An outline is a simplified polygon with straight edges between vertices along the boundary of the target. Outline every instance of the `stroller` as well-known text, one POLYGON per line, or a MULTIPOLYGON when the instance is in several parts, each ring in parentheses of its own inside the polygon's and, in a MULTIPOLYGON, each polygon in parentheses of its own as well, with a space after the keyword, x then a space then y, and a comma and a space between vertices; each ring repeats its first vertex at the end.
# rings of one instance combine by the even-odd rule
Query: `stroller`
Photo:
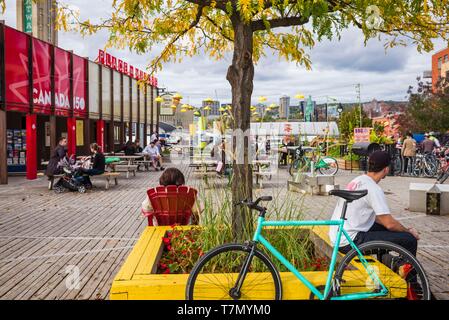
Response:
POLYGON ((61 193, 67 190, 72 191, 77 191, 80 193, 85 193, 87 189, 85 184, 83 183, 83 179, 79 179, 82 177, 79 172, 79 168, 80 166, 75 163, 72 159, 68 159, 64 158, 58 165, 61 169, 62 167, 63 175, 53 187, 54 193, 61 193))

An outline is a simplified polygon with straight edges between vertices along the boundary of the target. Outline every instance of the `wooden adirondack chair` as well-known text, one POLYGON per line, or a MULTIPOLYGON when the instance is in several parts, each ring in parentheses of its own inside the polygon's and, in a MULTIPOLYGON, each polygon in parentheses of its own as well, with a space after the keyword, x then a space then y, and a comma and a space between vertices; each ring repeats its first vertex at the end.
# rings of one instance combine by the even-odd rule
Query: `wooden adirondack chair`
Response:
POLYGON ((148 219, 148 225, 153 227, 153 217, 155 217, 159 226, 177 224, 184 225, 188 225, 192 214, 192 209, 196 199, 197 193, 196 189, 186 186, 159 186, 148 190, 147 194, 151 203, 153 210, 148 212, 143 212, 148 219))

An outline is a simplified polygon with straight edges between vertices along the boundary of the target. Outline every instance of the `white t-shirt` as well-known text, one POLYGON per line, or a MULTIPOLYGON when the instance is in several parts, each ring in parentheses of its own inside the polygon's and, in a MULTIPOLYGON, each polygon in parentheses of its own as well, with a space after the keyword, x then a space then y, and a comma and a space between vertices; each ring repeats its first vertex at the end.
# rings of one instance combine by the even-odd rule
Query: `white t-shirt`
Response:
MULTIPOLYGON (((366 175, 362 175, 357 177, 348 184, 347 189, 352 191, 357 190, 368 190, 368 194, 365 196, 348 204, 346 214, 346 220, 344 224, 344 228, 353 241, 358 232, 367 232, 373 225, 375 221, 376 215, 391 214, 383 191, 379 185, 370 177, 366 175)), ((332 216, 332 220, 339 220, 341 216, 344 200, 340 198, 332 216)), ((329 233, 330 240, 334 244, 339 226, 331 226, 329 233)), ((349 244, 345 237, 342 235, 340 243, 340 248, 349 244)))
POLYGON ((151 145, 147 145, 149 146, 146 146, 142 153, 145 154, 147 154, 151 156, 156 156, 160 155, 158 147, 155 146, 151 147, 151 145))

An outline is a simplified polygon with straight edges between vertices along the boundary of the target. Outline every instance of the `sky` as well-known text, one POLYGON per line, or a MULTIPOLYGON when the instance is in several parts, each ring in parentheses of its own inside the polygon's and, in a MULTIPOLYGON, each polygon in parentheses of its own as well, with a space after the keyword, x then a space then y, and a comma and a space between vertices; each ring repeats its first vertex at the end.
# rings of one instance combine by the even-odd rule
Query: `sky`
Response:
MULTIPOLYGON (((423 71, 431 70, 431 57, 433 53, 444 48, 445 44, 441 41, 435 42, 435 50, 429 53, 419 54, 414 46, 392 48, 385 51, 383 43, 376 39, 369 40, 365 47, 361 32, 354 28, 344 31, 341 39, 324 40, 316 45, 309 53, 312 63, 312 70, 281 60, 275 55, 268 52, 266 57, 261 59, 255 68, 253 103, 257 103, 257 97, 262 95, 268 98, 268 103, 279 103, 279 98, 283 95, 290 95, 291 105, 295 104, 294 94, 301 93, 306 96, 310 95, 319 103, 324 103, 330 97, 344 103, 357 101, 356 83, 361 83, 361 101, 369 101, 373 99, 402 101, 407 99, 407 90, 410 85, 416 85, 416 77, 421 76, 423 71)), ((190 58, 186 58, 180 63, 165 63, 163 70, 156 75, 160 86, 180 93, 184 98, 182 102, 200 106, 204 98, 210 97, 225 103, 231 102, 231 88, 226 79, 227 69, 231 62, 231 56, 218 61, 212 60, 203 55, 190 58)), ((107 41, 108 34, 103 32, 84 38, 78 34, 59 32, 59 46, 68 50, 72 50, 77 54, 94 60, 107 41)), ((108 14, 112 0, 66 0, 65 3, 70 3, 74 8, 79 9, 82 19, 87 18, 96 21, 108 14)), ((156 54, 157 50, 144 55, 138 55, 127 50, 107 49, 111 54, 143 70, 156 54)), ((15 0, 6 0, 6 13, 0 16, 0 20, 5 20, 7 25, 16 27, 16 15, 15 0)))

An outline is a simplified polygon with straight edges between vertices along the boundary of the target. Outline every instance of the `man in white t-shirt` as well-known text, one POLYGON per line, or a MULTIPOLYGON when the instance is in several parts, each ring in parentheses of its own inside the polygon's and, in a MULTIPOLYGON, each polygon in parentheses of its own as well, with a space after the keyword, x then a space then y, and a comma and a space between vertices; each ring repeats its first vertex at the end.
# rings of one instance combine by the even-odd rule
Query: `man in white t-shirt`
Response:
MULTIPOLYGON (((406 228, 392 216, 383 191, 378 184, 389 173, 390 158, 389 154, 383 151, 376 151, 369 156, 368 165, 368 173, 357 177, 348 184, 347 190, 369 190, 366 196, 347 204, 346 220, 344 224, 344 228, 357 246, 369 241, 380 240, 388 241, 402 246, 415 255, 417 250, 417 240, 419 240, 418 232, 412 228, 406 228)), ((332 216, 332 220, 339 220, 341 216, 344 200, 340 198, 332 216)), ((348 252, 351 248, 346 238, 342 235, 339 251, 344 253, 348 252)), ((333 244, 335 242, 338 226, 331 226, 329 233, 330 238, 333 244)))
MULTIPOLYGON (((147 146, 146 146, 142 152, 145 156, 145 158, 146 158, 150 160, 152 165, 155 169, 157 171, 159 171, 159 168, 157 166, 158 162, 160 161, 161 157, 159 150, 160 149, 156 146, 154 141, 153 141, 147 146)), ((160 169, 163 170, 163 168, 160 169)))

